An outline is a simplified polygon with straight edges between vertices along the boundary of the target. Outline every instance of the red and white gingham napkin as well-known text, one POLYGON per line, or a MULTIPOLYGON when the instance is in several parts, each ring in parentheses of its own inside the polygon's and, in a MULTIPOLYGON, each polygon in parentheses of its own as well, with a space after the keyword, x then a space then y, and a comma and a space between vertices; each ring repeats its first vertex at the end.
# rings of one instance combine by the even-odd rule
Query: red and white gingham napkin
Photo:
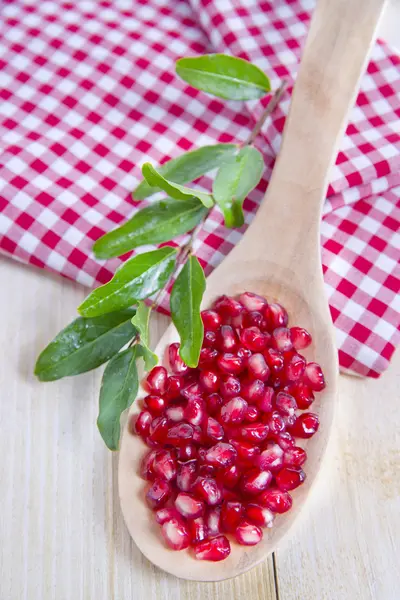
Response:
MULTIPOLYGON (((107 281, 121 260, 96 261, 90 251, 93 241, 135 213, 129 194, 141 177, 140 166, 149 159, 156 164, 200 145, 245 140, 266 100, 244 104, 221 101, 189 87, 174 75, 174 61, 180 57, 219 50, 250 59, 267 72, 275 89, 283 76, 293 83, 314 2, 310 0, 289 0, 279 2, 256 0, 81 0, 72 3, 59 0, 0 0, 0 249, 17 259, 54 271, 89 286, 107 281)), ((387 366, 399 338, 400 106, 400 59, 382 43, 375 45, 331 178, 322 225, 322 254, 326 288, 336 329, 341 367, 365 375, 377 377, 387 366)), ((266 161, 266 174, 258 187, 245 202, 246 224, 250 223, 265 190, 279 146, 290 99, 287 93, 257 142, 266 161)), ((238 241, 244 230, 225 230, 220 213, 214 209, 200 234, 196 251, 208 274, 238 241)), ((211 179, 205 176, 199 182, 209 188, 211 179)))

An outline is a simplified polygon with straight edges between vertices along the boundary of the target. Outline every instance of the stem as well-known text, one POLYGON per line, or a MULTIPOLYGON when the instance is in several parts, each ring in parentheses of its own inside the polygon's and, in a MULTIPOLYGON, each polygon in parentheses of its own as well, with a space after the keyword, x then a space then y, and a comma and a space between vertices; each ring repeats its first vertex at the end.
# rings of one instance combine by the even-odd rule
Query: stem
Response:
POLYGON ((247 146, 252 145, 255 140, 257 136, 260 132, 266 120, 273 112, 277 106, 287 86, 288 81, 283 80, 271 99, 254 128, 250 134, 247 140, 243 143, 243 147, 247 146))

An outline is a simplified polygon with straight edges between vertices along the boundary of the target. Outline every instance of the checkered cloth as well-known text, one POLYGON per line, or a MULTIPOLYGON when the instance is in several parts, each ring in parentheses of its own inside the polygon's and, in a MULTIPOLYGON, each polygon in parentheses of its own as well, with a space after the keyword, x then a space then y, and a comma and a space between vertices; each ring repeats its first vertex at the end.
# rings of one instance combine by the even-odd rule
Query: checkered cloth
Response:
MULTIPOLYGON (((284 76, 293 84, 313 7, 313 0, 290 0, 278 2, 255 0, 77 0, 71 3, 60 0, 0 0, 0 249, 19 260, 58 272, 87 286, 107 282, 121 260, 96 261, 91 253, 92 242, 137 211, 129 195, 141 177, 140 166, 149 159, 156 164, 200 145, 245 140, 266 100, 244 104, 221 101, 191 88, 174 76, 174 63, 178 57, 221 51, 252 60, 268 74, 275 89, 284 76)), ((376 44, 332 172, 322 225, 322 255, 325 283, 336 331, 341 367, 376 378, 386 367, 399 337, 399 282, 400 158, 399 154, 400 80, 399 58, 383 44, 376 44)), ((213 209, 197 241, 196 251, 208 274, 238 241, 245 230, 226 230, 218 209, 213 209)), ((266 171, 263 180, 245 202, 246 226, 251 220, 263 195, 281 142, 281 134, 290 99, 288 92, 257 142, 265 157, 266 171)), ((200 185, 210 188, 210 177, 201 178, 200 185)))

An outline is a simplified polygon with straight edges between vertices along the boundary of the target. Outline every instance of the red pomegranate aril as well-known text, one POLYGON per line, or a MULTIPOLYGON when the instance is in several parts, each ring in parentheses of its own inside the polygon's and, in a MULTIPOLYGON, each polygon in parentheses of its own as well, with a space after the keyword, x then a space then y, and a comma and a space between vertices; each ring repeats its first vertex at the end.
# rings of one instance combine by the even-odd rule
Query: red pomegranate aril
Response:
POLYGON ((180 491, 185 492, 189 492, 195 484, 197 477, 197 461, 191 461, 179 465, 176 480, 176 486, 180 491))
POLYGON ((212 310, 205 310, 201 312, 201 318, 203 322, 204 328, 206 330, 217 331, 222 324, 222 320, 220 315, 216 311, 212 310))
POLYGON ((295 414, 291 414, 293 415, 282 415, 285 424, 285 428, 287 429, 290 429, 295 423, 297 419, 297 415, 295 414))
POLYGON ((196 545, 194 549, 196 559, 201 560, 206 560, 210 561, 215 562, 223 560, 229 556, 231 550, 229 540, 224 536, 220 536, 214 538, 210 540, 206 540, 196 545))
POLYGON ((285 366, 284 371, 284 375, 287 381, 293 382, 299 380, 303 375, 305 369, 306 363, 305 359, 300 355, 296 353, 289 361, 285 366))
POLYGON ((247 348, 241 347, 240 347, 237 352, 237 356, 239 356, 243 361, 244 366, 245 366, 249 357, 252 356, 252 351, 247 348))
POLYGON ((205 516, 205 520, 208 532, 209 537, 217 536, 221 534, 221 507, 216 507, 214 508, 208 509, 205 516))
POLYGON ((278 350, 274 348, 266 348, 263 354, 265 360, 271 371, 271 372, 276 373, 282 370, 284 366, 284 359, 282 353, 278 350))
POLYGON ((222 491, 220 486, 214 478, 208 477, 199 477, 195 483, 193 490, 197 497, 201 498, 203 500, 210 506, 214 506, 218 504, 222 501, 222 491))
POLYGON ((253 380, 257 379, 265 382, 268 378, 270 374, 270 370, 264 358, 263 354, 259 353, 255 353, 248 359, 247 364, 247 368, 249 377, 253 380))
POLYGON ((224 442, 220 442, 208 449, 206 454, 205 459, 207 463, 217 467, 228 467, 236 462, 237 454, 235 447, 231 444, 224 442))
POLYGON ((243 516, 244 510, 243 504, 241 502, 233 501, 227 501, 222 505, 221 514, 221 522, 222 530, 226 532, 234 532, 241 521, 243 516))
POLYGON ((174 374, 184 374, 188 372, 189 368, 184 362, 179 354, 180 343, 172 343, 169 347, 168 352, 169 362, 171 369, 174 374))
POLYGON ((153 418, 150 412, 146 410, 140 412, 138 416, 134 415, 131 418, 130 425, 129 427, 131 432, 134 431, 143 438, 145 438, 149 435, 150 429, 151 424, 153 420, 153 418))
POLYGON ((258 526, 254 524, 244 521, 240 523, 235 532, 235 536, 237 541, 240 545, 252 546, 258 544, 261 540, 263 536, 262 530, 258 526))
POLYGON ((304 449, 300 447, 295 446, 284 451, 283 462, 285 466, 294 466, 298 467, 303 465, 306 461, 307 457, 307 453, 304 449))
POLYGON ((250 403, 258 404, 259 401, 264 397, 265 391, 265 386, 263 382, 259 379, 255 379, 255 380, 248 382, 243 383, 241 386, 241 395, 250 403))
POLYGON ((292 490, 296 488, 304 482, 306 476, 303 470, 299 468, 287 467, 283 467, 277 474, 275 478, 278 488, 283 491, 288 491, 292 490))
POLYGON ((234 299, 225 295, 218 298, 214 304, 215 311, 222 315, 231 316, 229 317, 234 317, 240 314, 244 309, 243 305, 241 303, 234 299))
POLYGON ((184 382, 183 378, 179 376, 171 376, 167 378, 166 391, 164 395, 165 400, 170 401, 179 398, 184 382))
POLYGON ((185 399, 194 398, 198 398, 202 395, 202 391, 200 387, 199 383, 195 382, 196 383, 191 383, 187 386, 182 389, 181 394, 185 399))
POLYGON ((281 468, 283 464, 283 458, 284 452, 280 446, 276 444, 270 444, 267 448, 262 451, 256 462, 259 469, 274 472, 281 468))
POLYGON ((277 375, 272 375, 269 380, 269 383, 271 387, 275 390, 279 391, 280 388, 282 388, 285 382, 280 373, 277 375))
POLYGON ((192 424, 182 422, 176 425, 174 425, 169 429, 168 429, 165 441, 170 444, 176 446, 183 445, 189 442, 193 439, 194 431, 192 424))
POLYGON ((275 393, 274 389, 270 386, 266 386, 264 390, 264 393, 262 397, 257 401, 257 405, 261 412, 266 413, 268 413, 272 411, 273 407, 273 400, 275 393))
POLYGON ((275 411, 270 414, 265 416, 267 416, 266 424, 269 426, 270 434, 277 435, 281 432, 285 430, 285 423, 282 417, 279 412, 275 411))
MULTIPOLYGON (((229 324, 236 329, 240 329, 243 325, 243 320, 245 314, 247 314, 243 311, 238 315, 234 317, 230 317, 230 322, 229 324)), ((228 319, 224 319, 225 322, 228 319)))
POLYGON ((205 440, 205 435, 204 437, 203 431, 201 427, 197 425, 193 425, 193 442, 198 445, 200 445, 204 444, 205 440))
POLYGON ((284 431, 275 436, 276 443, 284 450, 286 450, 294 446, 295 446, 295 441, 293 437, 289 432, 285 431, 284 431))
POLYGON ((242 422, 246 413, 248 403, 242 398, 238 396, 233 398, 223 405, 220 412, 220 419, 223 423, 228 424, 238 424, 242 422))
POLYGON ((232 375, 229 375, 222 378, 220 385, 220 392, 225 400, 235 397, 233 396, 238 396, 241 390, 241 386, 240 382, 238 378, 232 375))
POLYGON ((140 471, 142 478, 149 481, 153 481, 155 479, 154 464, 154 460, 157 454, 158 450, 152 450, 146 454, 143 458, 141 462, 140 471))
POLYGON ((161 525, 168 521, 176 519, 180 518, 179 517, 179 515, 177 511, 173 508, 162 508, 158 510, 157 510, 155 514, 155 518, 157 523, 161 525))
POLYGON ((207 436, 210 441, 214 443, 223 440, 224 436, 224 430, 221 424, 212 417, 208 417, 206 424, 205 431, 207 436))
POLYGON ((242 476, 240 484, 241 489, 244 494, 249 495, 257 495, 269 487, 272 479, 272 473, 266 470, 252 469, 242 476))
POLYGON ((291 333, 291 337, 293 345, 296 350, 306 349, 312 342, 312 337, 310 333, 306 329, 299 327, 293 327, 290 329, 291 333))
POLYGON ((180 492, 177 496, 175 500, 175 507, 178 512, 184 517, 188 519, 194 519, 203 515, 205 507, 203 502, 197 499, 193 496, 184 492, 180 492))
POLYGON ((287 312, 283 306, 277 303, 273 303, 265 307, 263 312, 268 324, 269 331, 273 331, 275 329, 279 327, 286 327, 288 323, 288 316, 287 312))
POLYGON ((299 415, 295 423, 290 428, 290 433, 294 436, 299 438, 306 439, 311 437, 315 434, 319 427, 319 419, 316 414, 307 412, 299 415))
POLYGON ((313 393, 311 389, 308 385, 303 382, 298 382, 289 386, 288 385, 288 390, 291 395, 293 395, 296 400, 297 405, 299 409, 303 410, 307 409, 311 405, 315 398, 313 393))
POLYGON ((228 353, 233 353, 237 349, 238 343, 238 339, 236 334, 234 330, 231 326, 227 325, 223 325, 220 329, 217 334, 216 346, 221 352, 228 353))
POLYGON ((205 402, 200 398, 190 397, 184 410, 184 419, 192 425, 201 425, 205 421, 206 417, 205 402))
POLYGON ((256 311, 253 311, 244 313, 242 326, 245 328, 249 328, 250 327, 255 326, 262 330, 266 326, 266 322, 264 317, 261 312, 256 311))
POLYGON ((191 543, 195 546, 206 539, 207 539, 208 535, 207 529, 205 521, 203 517, 199 517, 195 519, 189 520, 188 525, 189 530, 191 539, 191 543))
POLYGON ((154 419, 150 425, 149 434, 148 439, 152 442, 160 443, 165 443, 167 437, 168 429, 168 419, 164 416, 159 416, 154 419))
POLYGON ((252 326, 241 330, 240 335, 240 340, 243 345, 247 348, 253 352, 260 352, 266 347, 268 340, 267 336, 256 326, 252 326))
POLYGON ((162 395, 166 390, 166 385, 168 377, 167 371, 164 367, 160 366, 156 366, 151 370, 146 379, 147 384, 151 392, 162 395))
POLYGON ((254 293, 248 292, 244 292, 239 296, 239 300, 242 305, 249 311, 262 311, 267 305, 267 300, 261 296, 254 293))
POLYGON ((203 347, 213 349, 216 344, 217 340, 217 336, 216 332, 210 330, 204 332, 203 343, 203 347))
POLYGON ((321 391, 326 387, 324 376, 321 368, 319 364, 314 362, 309 362, 306 366, 304 374, 304 380, 307 385, 314 391, 321 391))
POLYGON ((189 442, 178 447, 177 450, 177 457, 178 461, 182 462, 186 462, 195 460, 197 457, 197 449, 194 444, 193 444, 189 442))
POLYGON ((269 509, 274 513, 282 514, 288 511, 292 506, 292 498, 289 493, 275 488, 271 488, 262 493, 257 499, 259 503, 269 509))
POLYGON ((256 423, 249 425, 245 425, 240 428, 240 435, 243 440, 250 442, 254 444, 258 444, 266 439, 268 435, 269 429, 268 425, 261 423, 256 423))
POLYGON ((163 479, 167 481, 172 481, 176 477, 177 471, 177 465, 175 457, 175 453, 171 450, 160 450, 156 455, 153 461, 153 469, 157 477, 163 479))
POLYGON ((249 405, 246 410, 244 421, 246 423, 253 423, 257 422, 260 418, 260 412, 257 407, 253 405, 249 405))
MULTIPOLYGON (((210 415, 215 415, 219 410, 223 403, 222 397, 218 394, 216 392, 205 397, 206 407, 210 415)), ((222 382, 221 385, 222 387, 222 382)))
POLYGON ((144 405, 147 410, 154 416, 160 416, 164 411, 166 405, 165 401, 162 397, 155 395, 149 395, 144 398, 144 405))
POLYGON ((248 441, 231 440, 232 445, 233 445, 237 452, 239 459, 243 461, 249 461, 253 462, 257 458, 260 453, 260 448, 252 443, 246 442, 248 441))
POLYGON ((205 370, 200 373, 199 381, 201 386, 206 392, 210 393, 217 392, 220 386, 220 378, 218 374, 214 371, 210 370, 205 370))
POLYGON ((240 472, 236 464, 231 466, 225 469, 220 472, 218 478, 221 482, 226 488, 231 489, 235 487, 238 482, 240 478, 240 472))
POLYGON ((184 407, 180 405, 175 405, 177 406, 171 406, 166 409, 165 414, 170 421, 177 423, 183 421, 184 417, 184 407))
POLYGON ((146 494, 146 500, 148 505, 154 510, 163 507, 167 502, 171 496, 172 491, 170 484, 166 480, 162 479, 155 479, 146 494))
POLYGON ((218 357, 218 352, 217 350, 212 348, 205 347, 201 349, 200 353, 199 362, 199 366, 201 369, 212 366, 214 364, 218 357))
POLYGON ((188 529, 186 525, 182 520, 178 519, 173 519, 165 522, 162 526, 162 533, 165 541, 168 546, 172 549, 178 551, 187 548, 190 544, 190 535, 188 529))
POLYGON ((276 408, 284 415, 290 416, 294 415, 297 408, 296 402, 293 396, 286 392, 280 392, 276 395, 275 402, 276 408))
POLYGON ((219 369, 221 372, 229 374, 236 374, 240 373, 243 369, 243 360, 235 354, 229 353, 224 353, 219 355, 216 362, 219 369))
POLYGON ((291 339, 290 330, 285 327, 279 327, 274 329, 272 333, 273 344, 276 349, 281 352, 290 351, 293 346, 291 339))
POLYGON ((215 478, 217 474, 217 470, 216 467, 210 464, 206 463, 202 463, 199 467, 198 472, 199 477, 211 478, 215 478))
POLYGON ((251 504, 251 503, 247 505, 245 512, 247 520, 252 523, 259 526, 269 528, 273 526, 274 516, 271 510, 265 507, 260 506, 256 504, 251 504))

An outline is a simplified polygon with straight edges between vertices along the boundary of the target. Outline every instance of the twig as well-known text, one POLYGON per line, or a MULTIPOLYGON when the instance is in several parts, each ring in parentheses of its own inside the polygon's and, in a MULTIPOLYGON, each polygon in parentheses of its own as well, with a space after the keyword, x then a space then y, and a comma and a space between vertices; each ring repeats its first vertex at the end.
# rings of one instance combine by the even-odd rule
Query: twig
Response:
POLYGON ((260 132, 262 127, 267 119, 273 112, 277 106, 287 86, 287 80, 282 80, 281 84, 274 94, 249 136, 247 140, 243 143, 243 147, 253 144, 254 140, 260 132))

